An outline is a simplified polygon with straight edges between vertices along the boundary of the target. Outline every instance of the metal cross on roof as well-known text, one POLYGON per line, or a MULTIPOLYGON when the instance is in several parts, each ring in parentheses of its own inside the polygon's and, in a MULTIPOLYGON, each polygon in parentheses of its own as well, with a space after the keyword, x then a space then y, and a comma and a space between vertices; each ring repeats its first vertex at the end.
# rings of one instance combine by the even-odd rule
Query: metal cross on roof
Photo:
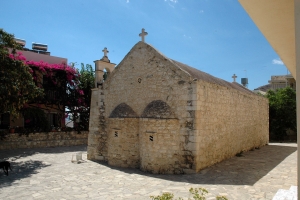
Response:
POLYGON ((140 38, 141 36, 142 42, 145 42, 145 36, 148 35, 147 31, 146 33, 144 28, 143 27, 142 29, 142 33, 139 34, 140 38))
POLYGON ((231 77, 233 78, 233 82, 237 82, 236 81, 237 76, 235 74, 231 77))

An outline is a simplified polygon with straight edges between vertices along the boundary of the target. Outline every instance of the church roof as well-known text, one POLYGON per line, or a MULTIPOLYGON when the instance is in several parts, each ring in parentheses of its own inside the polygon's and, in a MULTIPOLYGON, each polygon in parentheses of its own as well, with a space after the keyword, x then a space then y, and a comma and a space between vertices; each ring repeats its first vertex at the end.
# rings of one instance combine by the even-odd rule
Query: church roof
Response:
POLYGON ((209 74, 194 68, 187 65, 171 59, 170 58, 171 62, 172 62, 178 67, 189 74, 192 78, 195 78, 199 80, 203 80, 203 81, 219 85, 224 86, 228 88, 232 88, 238 90, 242 92, 245 92, 251 94, 255 94, 250 90, 248 89, 236 82, 231 83, 221 79, 213 76, 209 74))

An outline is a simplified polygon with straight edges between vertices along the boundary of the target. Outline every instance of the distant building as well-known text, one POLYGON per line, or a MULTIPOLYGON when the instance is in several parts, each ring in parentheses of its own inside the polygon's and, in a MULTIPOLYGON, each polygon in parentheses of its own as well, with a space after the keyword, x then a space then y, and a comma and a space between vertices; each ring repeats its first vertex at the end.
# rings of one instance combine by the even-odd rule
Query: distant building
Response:
POLYGON ((267 81, 270 83, 265 85, 264 85, 257 88, 253 90, 253 92, 262 94, 264 95, 269 90, 275 90, 287 87, 292 87, 290 88, 296 89, 296 81, 291 74, 287 74, 289 75, 281 75, 271 76, 271 80, 267 81))
POLYGON ((291 74, 287 75, 283 75, 275 76, 271 76, 271 80, 269 80, 270 86, 271 84, 271 89, 274 90, 287 87, 292 87, 290 88, 296 89, 296 82, 294 78, 293 78, 291 74))

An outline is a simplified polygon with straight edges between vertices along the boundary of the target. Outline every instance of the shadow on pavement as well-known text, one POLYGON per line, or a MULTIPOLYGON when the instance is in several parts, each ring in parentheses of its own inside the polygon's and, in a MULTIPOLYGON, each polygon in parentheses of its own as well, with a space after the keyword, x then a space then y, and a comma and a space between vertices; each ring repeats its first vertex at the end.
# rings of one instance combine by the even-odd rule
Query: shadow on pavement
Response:
POLYGON ((29 177, 34 174, 38 173, 39 169, 50 166, 50 164, 46 164, 41 161, 37 160, 30 160, 22 161, 23 158, 28 159, 27 157, 37 154, 45 154, 52 153, 50 154, 60 153, 82 151, 86 152, 87 145, 79 145, 81 146, 59 147, 48 147, 42 148, 22 149, 4 150, 0 151, 0 161, 8 160, 11 163, 12 173, 9 169, 9 176, 5 175, 2 169, 0 169, 0 188, 12 185, 16 182, 21 181, 21 179, 29 177), (21 159, 21 161, 17 160, 21 159))
MULTIPOLYGON (((172 175, 152 174, 140 171, 139 169, 133 169, 113 167, 106 165, 108 164, 98 163, 100 164, 129 174, 133 174, 172 181, 196 184, 231 185, 254 185, 259 180, 265 176, 277 166, 286 158, 297 150, 297 147, 286 146, 273 144, 274 145, 268 145, 256 150, 243 153, 242 157, 235 157, 225 160, 210 167, 205 168, 196 174, 172 175)), ((70 152, 86 152, 86 145, 82 145, 80 146, 45 148, 28 149, 6 150, 0 152, 0 160, 7 160, 11 161, 13 171, 7 178, 4 174, 1 168, 0 171, 0 188, 13 184, 13 182, 21 181, 22 178, 30 177, 33 174, 37 173, 39 169, 49 166, 41 161, 33 161, 29 160, 21 162, 23 158, 39 153, 44 154, 52 153, 50 154, 70 152)), ((87 168, 90 161, 85 163, 87 168)))
POLYGON ((173 175, 152 174, 141 171, 137 169, 131 169, 115 167, 107 166, 109 165, 102 163, 98 163, 108 167, 112 169, 116 169, 122 171, 126 173, 135 174, 177 182, 185 182, 195 184, 202 184, 225 185, 253 185, 259 180, 266 175, 286 158, 297 150, 297 147, 285 146, 273 145, 269 145, 256 150, 243 153, 242 157, 234 157, 223 161, 212 166, 206 168, 195 174, 173 175))
POLYGON ((79 146, 59 147, 48 147, 40 148, 22 149, 2 150, 0 152, 0 161, 5 160, 14 161, 18 159, 23 158, 34 155, 34 154, 43 153, 45 154, 50 153, 52 154, 57 153, 57 154, 61 153, 79 151, 85 151, 85 153, 87 149, 87 145, 79 145, 79 146))
POLYGON ((21 181, 21 179, 29 177, 33 175, 34 174, 39 173, 36 171, 42 168, 50 166, 51 165, 45 164, 41 161, 36 161, 28 160, 30 161, 16 162, 10 162, 11 164, 12 171, 9 170, 9 174, 7 177, 4 173, 2 169, 1 168, 0 175, 0 188, 1 188, 13 185, 13 183, 17 181, 21 181))

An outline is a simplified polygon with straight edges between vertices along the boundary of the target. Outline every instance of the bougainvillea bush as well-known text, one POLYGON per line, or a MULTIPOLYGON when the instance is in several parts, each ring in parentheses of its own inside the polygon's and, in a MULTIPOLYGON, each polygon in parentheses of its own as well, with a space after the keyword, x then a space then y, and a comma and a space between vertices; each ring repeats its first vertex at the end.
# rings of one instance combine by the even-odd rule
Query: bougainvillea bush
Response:
MULTIPOLYGON (((90 65, 88 70, 81 70, 85 78, 81 78, 80 73, 74 66, 63 63, 61 64, 50 64, 43 61, 37 62, 33 61, 29 61, 23 56, 21 52, 16 52, 14 46, 18 46, 11 39, 12 35, 8 35, 11 43, 10 47, 14 50, 10 51, 8 50, 1 52, 2 62, 1 61, 0 79, 3 83, 0 89, 0 95, 5 97, 0 97, 0 101, 2 105, 0 112, 1 113, 9 112, 15 114, 21 113, 25 116, 27 116, 28 110, 33 107, 44 110, 46 112, 55 109, 60 111, 59 120, 60 121, 67 115, 71 115, 73 120, 76 121, 75 126, 76 130, 88 129, 88 124, 90 95, 89 92, 91 84, 89 82, 93 81, 93 73, 90 65), (86 82, 87 73, 92 77, 86 82), (20 68, 22 68, 23 72, 20 72, 20 68)), ((32 116, 31 119, 25 119, 25 123, 30 124, 36 124, 33 129, 39 129, 38 125, 43 123, 33 123, 34 120, 32 116)), ((5 46, 1 48, 6 48, 5 46)))
MULTIPOLYGON (((11 58, 16 60, 23 61, 26 65, 30 67, 30 71, 35 84, 39 87, 43 89, 43 96, 38 96, 33 100, 28 102, 29 106, 31 104, 42 105, 38 107, 48 110, 53 109, 60 110, 59 120, 66 117, 64 115, 71 115, 73 120, 75 121, 75 128, 78 130, 87 129, 86 123, 83 123, 88 109, 89 113, 89 106, 87 103, 89 97, 86 97, 84 90, 81 86, 80 77, 80 73, 75 67, 64 64, 51 64, 41 61, 40 62, 28 61, 24 58, 20 52, 14 55, 10 55, 11 58), (82 120, 76 120, 80 118, 82 120)), ((23 106, 23 110, 27 109, 23 106)))
POLYGON ((31 70, 29 66, 25 64, 23 60, 16 59, 12 59, 10 53, 15 54, 17 49, 21 48, 15 43, 13 35, 7 33, 2 29, 0 29, 0 92, 0 114, 5 113, 10 113, 12 117, 17 117, 24 104, 42 95, 42 90, 34 83, 33 78, 31 74, 31 70))

